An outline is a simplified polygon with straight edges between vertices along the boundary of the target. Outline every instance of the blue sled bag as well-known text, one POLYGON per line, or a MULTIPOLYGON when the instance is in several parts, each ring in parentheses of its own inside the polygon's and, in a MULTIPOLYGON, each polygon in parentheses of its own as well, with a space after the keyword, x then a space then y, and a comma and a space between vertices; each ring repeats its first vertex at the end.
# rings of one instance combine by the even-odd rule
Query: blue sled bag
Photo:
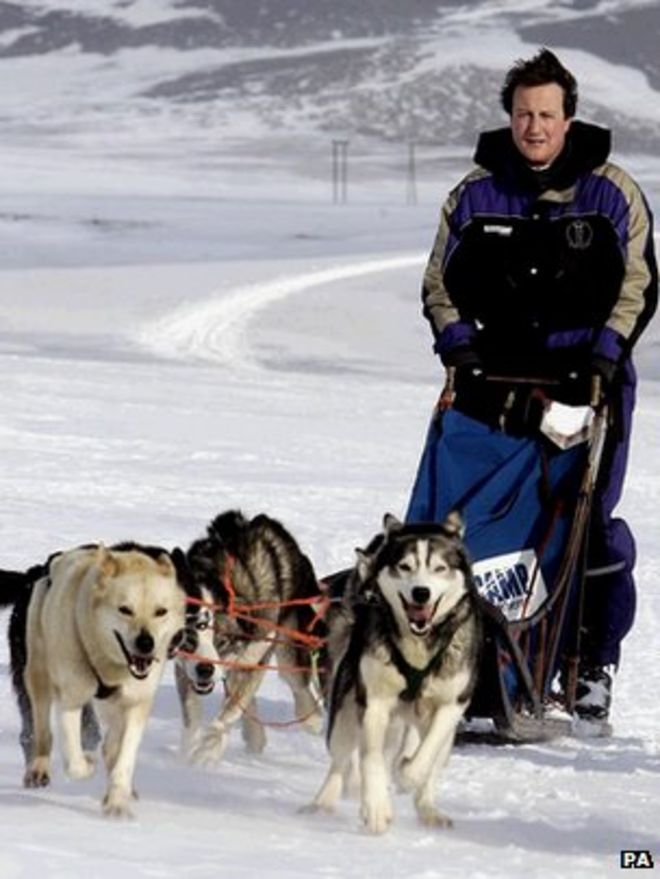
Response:
POLYGON ((466 525, 465 541, 472 561, 475 584, 482 598, 486 617, 486 645, 481 666, 480 684, 468 714, 493 716, 498 724, 509 725, 522 700, 537 716, 561 663, 563 645, 566 641, 580 573, 579 548, 576 553, 575 517, 590 446, 586 442, 561 450, 538 432, 532 436, 511 436, 450 408, 434 417, 429 430, 406 516, 407 523, 443 521, 451 510, 460 510, 466 525))

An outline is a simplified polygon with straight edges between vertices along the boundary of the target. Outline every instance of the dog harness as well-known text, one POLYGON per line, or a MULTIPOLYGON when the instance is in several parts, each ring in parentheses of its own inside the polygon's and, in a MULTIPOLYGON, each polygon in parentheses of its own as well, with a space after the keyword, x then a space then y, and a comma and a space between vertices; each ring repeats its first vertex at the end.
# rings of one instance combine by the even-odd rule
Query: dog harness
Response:
POLYGON ((406 687, 399 695, 399 699, 406 702, 411 702, 416 699, 426 678, 441 666, 445 653, 454 636, 459 629, 469 618, 473 612, 470 593, 466 593, 439 626, 439 638, 437 650, 427 665, 421 669, 410 664, 392 640, 389 645, 392 660, 395 666, 406 682, 406 687))

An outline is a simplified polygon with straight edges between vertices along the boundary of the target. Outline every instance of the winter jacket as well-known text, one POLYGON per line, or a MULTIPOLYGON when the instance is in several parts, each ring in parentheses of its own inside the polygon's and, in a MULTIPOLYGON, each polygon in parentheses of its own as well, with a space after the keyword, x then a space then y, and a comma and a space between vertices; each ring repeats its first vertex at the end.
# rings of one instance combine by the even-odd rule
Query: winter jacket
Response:
POLYGON ((625 360, 656 308, 658 279, 653 240, 652 216, 641 190, 627 173, 607 160, 610 149, 610 132, 594 125, 573 121, 562 153, 548 170, 536 171, 527 165, 514 145, 509 128, 482 133, 475 155, 476 168, 457 185, 444 204, 436 240, 425 272, 422 297, 425 315, 431 324, 437 350, 446 365, 461 365, 467 352, 476 354, 488 372, 517 376, 540 374, 553 376, 575 367, 586 368, 592 357, 600 358, 613 366, 625 360))

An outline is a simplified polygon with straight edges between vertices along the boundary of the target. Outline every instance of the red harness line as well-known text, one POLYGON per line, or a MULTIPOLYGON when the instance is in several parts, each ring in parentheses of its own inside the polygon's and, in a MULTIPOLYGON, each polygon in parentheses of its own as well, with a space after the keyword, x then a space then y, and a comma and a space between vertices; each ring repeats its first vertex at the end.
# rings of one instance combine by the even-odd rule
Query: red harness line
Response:
MULTIPOLYGON (((287 640, 306 647, 311 651, 321 649, 327 640, 311 633, 318 622, 323 619, 331 603, 329 596, 322 592, 315 596, 278 602, 266 602, 236 605, 236 594, 231 575, 236 560, 234 556, 228 554, 223 577, 223 584, 228 596, 227 607, 200 599, 189 597, 187 603, 205 607, 222 612, 229 616, 286 636, 287 640), (314 617, 304 632, 284 626, 267 619, 253 616, 251 612, 263 610, 305 605, 310 606, 319 605, 314 617)), ((269 669, 278 668, 278 666, 239 664, 232 664, 231 667, 250 669, 265 668, 269 669)), ((188 654, 184 651, 179 651, 180 655, 190 658, 198 658, 193 654, 188 654)), ((303 670, 292 666, 289 670, 303 670)), ((229 664, 217 660, 218 664, 229 664)))
MULTIPOLYGON (((328 595, 323 593, 309 598, 293 599, 283 602, 265 602, 251 605, 247 604, 236 605, 236 594, 231 575, 236 558, 228 554, 222 582, 228 596, 228 603, 226 608, 214 603, 194 598, 187 598, 188 603, 223 612, 230 616, 287 636, 281 643, 296 642, 305 646, 311 651, 319 649, 325 644, 325 639, 310 634, 319 620, 323 619, 331 603, 328 595), (245 612, 301 605, 319 605, 314 617, 304 633, 259 617, 255 617, 245 612)), ((177 654, 190 660, 221 665, 231 669, 246 671, 271 670, 289 672, 310 672, 309 666, 283 666, 278 664, 256 663, 244 663, 234 660, 211 660, 198 654, 178 649, 177 654)), ((239 706, 242 712, 263 726, 282 728, 302 723, 314 714, 318 705, 303 717, 297 717, 287 721, 264 721, 239 702, 239 706)), ((225 693, 228 698, 233 698, 227 689, 225 681, 225 693)))
POLYGON ((189 660, 195 661, 206 664, 212 664, 242 671, 247 671, 268 670, 298 672, 309 671, 309 667, 303 666, 284 666, 277 664, 246 663, 235 660, 209 659, 208 657, 196 653, 183 650, 178 650, 177 655, 189 660))

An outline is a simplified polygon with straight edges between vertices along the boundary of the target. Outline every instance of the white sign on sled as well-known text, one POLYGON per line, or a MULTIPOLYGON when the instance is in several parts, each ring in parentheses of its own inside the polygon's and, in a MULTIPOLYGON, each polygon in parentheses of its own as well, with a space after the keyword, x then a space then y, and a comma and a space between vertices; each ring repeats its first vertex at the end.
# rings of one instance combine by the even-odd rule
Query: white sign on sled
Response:
POLYGON ((502 612, 509 621, 516 621, 530 617, 540 608, 547 597, 548 593, 536 553, 533 549, 524 549, 474 562, 472 566, 474 580, 479 593, 502 612))

